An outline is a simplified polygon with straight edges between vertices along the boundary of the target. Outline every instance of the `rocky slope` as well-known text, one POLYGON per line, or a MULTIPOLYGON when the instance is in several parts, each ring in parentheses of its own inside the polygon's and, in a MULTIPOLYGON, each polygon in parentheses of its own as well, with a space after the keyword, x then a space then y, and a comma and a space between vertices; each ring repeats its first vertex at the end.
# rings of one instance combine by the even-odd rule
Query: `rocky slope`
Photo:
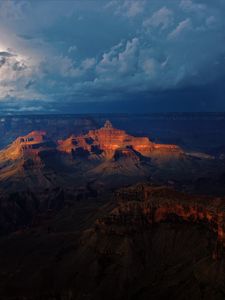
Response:
MULTIPOLYGON (((213 257, 217 257, 221 254, 218 253, 218 247, 221 249, 225 249, 225 197, 215 197, 190 195, 175 191, 174 189, 166 187, 154 187, 144 184, 139 184, 132 187, 120 189, 115 195, 117 206, 108 217, 97 220, 97 228, 105 230, 116 230, 116 225, 124 225, 126 229, 133 231, 138 227, 153 226, 159 223, 169 222, 180 223, 178 222, 202 224, 210 231, 214 234, 217 241, 215 251, 212 255, 213 257)), ((222 250, 222 256, 224 253, 222 250)))
POLYGON ((118 190, 113 198, 100 207, 100 203, 91 207, 82 213, 82 225, 74 223, 81 213, 81 204, 76 204, 47 220, 43 226, 23 231, 0 240, 0 295, 4 300, 25 299, 33 300, 82 299, 139 300, 152 299, 173 299, 182 300, 187 299, 220 300, 224 299, 225 289, 225 271, 223 242, 220 232, 224 219, 223 215, 224 211, 223 199, 215 199, 211 197, 201 197, 196 198, 164 187, 155 187, 144 184, 139 184, 134 186, 118 190), (65 213, 70 225, 67 229, 63 226, 65 213), (13 246, 18 248, 17 254, 13 250, 13 246), (71 219, 68 211, 73 212, 71 219))
POLYGON ((29 133, 29 134, 25 136, 19 137, 10 145, 5 149, 1 151, 0 152, 0 162, 5 161, 15 161, 20 159, 24 159, 25 160, 31 158, 37 157, 43 152, 54 151, 55 149, 55 145, 47 136, 46 132, 42 131, 34 131, 29 133))

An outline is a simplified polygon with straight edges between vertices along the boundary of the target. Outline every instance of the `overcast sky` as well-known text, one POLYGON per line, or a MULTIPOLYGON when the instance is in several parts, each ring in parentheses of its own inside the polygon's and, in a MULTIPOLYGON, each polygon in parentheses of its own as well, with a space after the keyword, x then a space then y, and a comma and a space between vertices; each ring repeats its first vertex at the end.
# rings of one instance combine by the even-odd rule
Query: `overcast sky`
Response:
POLYGON ((225 0, 107 0, 74 1, 66 0, 59 1, 49 0, 20 0, 14 1, 0 0, 0 111, 8 113, 76 112, 133 112, 170 111, 225 111, 225 0))

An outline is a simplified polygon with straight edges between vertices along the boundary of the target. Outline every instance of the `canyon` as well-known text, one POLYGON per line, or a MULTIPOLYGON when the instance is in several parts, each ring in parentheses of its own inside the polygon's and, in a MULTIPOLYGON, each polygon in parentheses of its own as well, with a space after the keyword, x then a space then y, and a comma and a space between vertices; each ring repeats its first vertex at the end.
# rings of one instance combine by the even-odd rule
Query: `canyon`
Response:
POLYGON ((43 115, 4 115, 0 116, 0 149, 5 147, 16 139, 16 137, 26 135, 28 132, 35 131, 45 130, 51 139, 55 142, 59 139, 65 139, 72 134, 79 135, 90 130, 96 129, 102 126, 107 119, 111 120, 114 125, 118 128, 122 128, 134 136, 146 136, 150 138, 154 138, 154 142, 166 144, 176 144, 186 150, 192 150, 216 154, 224 153, 224 145, 223 141, 225 137, 225 113, 153 113, 151 114, 91 114, 81 115, 77 114, 43 115))
POLYGON ((92 129, 83 134, 76 135, 74 134, 64 140, 60 139, 54 142, 45 131, 33 131, 23 136, 19 137, 7 147, 0 151, 0 185, 1 193, 0 200, 2 209, 1 213, 0 228, 2 232, 8 232, 26 226, 30 226, 37 215, 46 215, 49 209, 57 210, 65 205, 66 200, 75 201, 80 198, 99 197, 115 189, 141 181, 146 182, 150 181, 154 184, 167 185, 185 191, 196 193, 199 186, 208 194, 214 194, 213 187, 220 192, 224 192, 222 177, 225 169, 224 161, 218 160, 206 155, 196 156, 195 154, 187 153, 176 145, 158 144, 153 142, 147 137, 135 137, 122 130, 114 128, 110 122, 106 121, 104 126, 99 129, 92 129), (205 179, 206 171, 210 174, 205 179))
POLYGON ((221 155, 192 151, 180 145, 158 142, 148 135, 130 134, 129 130, 115 128, 110 121, 104 120, 103 127, 93 120, 82 119, 74 131, 71 124, 73 118, 65 125, 62 118, 56 131, 40 126, 18 136, 0 151, 0 298, 7 300, 44 300, 107 299, 111 300, 184 299, 223 300, 225 293, 225 266, 224 262, 225 244, 225 190, 224 186, 225 162, 221 155), (67 129, 67 133, 60 134, 59 127, 63 124, 67 129))

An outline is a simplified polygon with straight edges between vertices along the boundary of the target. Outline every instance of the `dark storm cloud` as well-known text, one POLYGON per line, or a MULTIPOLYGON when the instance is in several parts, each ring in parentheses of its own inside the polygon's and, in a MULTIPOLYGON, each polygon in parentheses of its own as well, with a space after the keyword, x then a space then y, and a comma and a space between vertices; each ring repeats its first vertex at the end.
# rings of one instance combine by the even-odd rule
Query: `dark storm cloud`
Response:
POLYGON ((0 57, 0 69, 6 62, 6 58, 4 57, 0 57))
MULTIPOLYGON (((190 0, 158 1, 135 0, 91 1, 47 1, 4 1, 0 3, 0 31, 2 38, 0 42, 0 99, 5 101, 9 98, 19 102, 23 100, 23 110, 26 99, 28 108, 33 106, 31 102, 35 100, 47 105, 36 105, 40 109, 57 109, 66 110, 75 108, 77 103, 110 103, 120 101, 134 105, 135 101, 143 100, 143 104, 150 103, 148 107, 170 103, 173 107, 182 105, 182 100, 178 91, 185 91, 190 96, 187 90, 192 91, 192 98, 189 105, 196 103, 196 109, 211 108, 210 99, 198 99, 199 95, 196 91, 203 90, 210 85, 213 91, 214 82, 221 82, 225 72, 225 0, 211 1, 190 0), (164 100, 167 93, 168 101, 164 100), (178 100, 172 98, 172 93, 178 100)), ((221 107, 224 107, 221 98, 217 95, 220 99, 221 107)))
POLYGON ((0 57, 10 57, 15 56, 11 53, 6 51, 2 51, 1 53, 0 51, 0 57))
POLYGON ((1 51, 0 54, 0 69, 4 64, 5 66, 5 62, 6 63, 8 58, 14 56, 12 53, 5 51, 1 51))

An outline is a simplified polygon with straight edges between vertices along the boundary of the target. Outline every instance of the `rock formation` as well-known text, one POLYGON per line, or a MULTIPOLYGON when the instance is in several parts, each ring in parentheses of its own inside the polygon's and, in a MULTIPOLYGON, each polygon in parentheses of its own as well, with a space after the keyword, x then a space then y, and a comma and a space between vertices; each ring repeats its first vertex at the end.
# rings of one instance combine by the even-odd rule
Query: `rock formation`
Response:
POLYGON ((112 211, 110 215, 97 220, 96 227, 98 230, 118 232, 120 234, 135 231, 155 224, 167 222, 172 223, 186 222, 192 224, 201 224, 214 234, 216 239, 215 248, 212 254, 214 258, 218 258, 224 250, 221 253, 221 249, 225 249, 225 212, 224 203, 225 199, 220 197, 214 198, 213 197, 189 195, 179 192, 167 187, 154 187, 144 184, 140 184, 127 188, 123 188, 116 192, 115 197, 117 207, 112 211))
POLYGON ((150 156, 159 153, 163 154, 167 153, 172 153, 173 155, 182 153, 182 150, 178 146, 174 145, 169 145, 155 144, 146 137, 135 137, 128 134, 123 130, 117 129, 113 127, 110 121, 106 121, 104 127, 96 130, 90 130, 87 134, 79 136, 72 136, 64 141, 59 141, 59 150, 68 153, 74 152, 75 153, 80 149, 82 149, 88 153, 92 154, 96 154, 102 157, 109 159, 113 158, 115 152, 121 149, 131 148, 141 154, 141 155, 149 157, 150 156))
MULTIPOLYGON (((48 156, 49 158, 54 157, 52 153, 56 153, 56 145, 49 139, 44 131, 34 131, 26 135, 18 138, 10 145, 7 148, 0 151, 0 179, 2 183, 6 181, 17 182, 18 184, 21 179, 25 177, 28 179, 31 174, 26 174, 26 169, 34 173, 39 170, 40 172, 34 175, 38 181, 42 176, 43 178, 41 170, 45 165, 43 158, 48 156)), ((21 187, 23 184, 21 181, 21 187)))
POLYGON ((50 151, 55 149, 55 146, 53 142, 47 137, 46 132, 42 131, 34 131, 25 136, 19 137, 10 145, 4 150, 0 151, 0 158, 4 159, 3 158, 11 160, 16 160, 22 157, 26 158, 32 156, 36 156, 40 154, 41 152, 46 151, 50 151))
MULTIPOLYGON (((135 156, 135 153, 147 157, 158 155, 167 155, 178 156, 184 152, 176 145, 168 145, 156 144, 152 142, 146 137, 134 137, 128 134, 123 130, 113 128, 112 124, 107 120, 103 128, 95 130, 90 130, 87 134, 77 136, 73 135, 67 139, 58 141, 58 151, 70 154, 72 153, 74 157, 80 157, 78 156, 88 157, 92 159, 109 159, 118 158, 120 152, 122 156, 135 156)), ((0 151, 0 159, 6 159, 15 160, 22 157, 26 158, 29 157, 36 157, 43 152, 56 150, 56 145, 47 136, 46 132, 42 131, 34 131, 25 136, 19 137, 5 150, 0 151)))

